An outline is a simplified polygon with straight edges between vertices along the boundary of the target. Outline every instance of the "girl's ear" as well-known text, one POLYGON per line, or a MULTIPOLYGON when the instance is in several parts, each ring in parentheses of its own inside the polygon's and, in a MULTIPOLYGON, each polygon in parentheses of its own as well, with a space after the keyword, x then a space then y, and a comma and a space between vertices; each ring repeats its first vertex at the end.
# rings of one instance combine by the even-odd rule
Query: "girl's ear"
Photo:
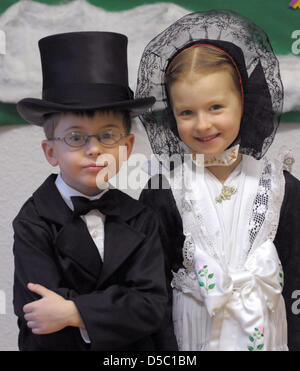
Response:
POLYGON ((56 155, 55 149, 54 148, 54 144, 52 141, 44 140, 43 140, 41 144, 44 154, 49 164, 55 167, 56 166, 58 165, 58 161, 56 155))

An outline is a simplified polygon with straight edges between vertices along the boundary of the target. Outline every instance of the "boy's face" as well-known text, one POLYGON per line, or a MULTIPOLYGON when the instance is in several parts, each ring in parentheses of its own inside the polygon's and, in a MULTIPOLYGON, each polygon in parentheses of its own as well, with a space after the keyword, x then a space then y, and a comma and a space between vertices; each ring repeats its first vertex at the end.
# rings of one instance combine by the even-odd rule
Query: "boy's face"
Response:
POLYGON ((201 73, 193 73, 174 83, 170 89, 170 94, 172 106, 178 129, 181 140, 194 151, 206 155, 215 155, 221 153, 229 147, 238 136, 242 114, 242 105, 240 92, 238 91, 231 74, 226 68, 215 72, 201 73))
MULTIPOLYGON (((118 172, 122 164, 123 157, 129 157, 133 147, 134 141, 134 135, 130 134, 121 138, 119 142, 113 146, 108 147, 104 145, 95 137, 90 137, 85 145, 78 147, 73 147, 65 143, 64 139, 51 141, 45 140, 42 143, 42 147, 49 163, 53 166, 59 166, 63 180, 70 186, 82 193, 91 196, 98 194, 101 190, 99 188, 102 184, 118 172), (121 152, 124 156, 119 156, 121 152)), ((112 131, 115 133, 125 134, 122 114, 109 112, 105 113, 96 113, 92 118, 85 116, 78 116, 71 113, 67 113, 61 117, 55 129, 54 138, 64 138, 67 134, 75 133, 72 137, 76 142, 76 133, 89 135, 101 133, 101 137, 108 137, 112 131)))

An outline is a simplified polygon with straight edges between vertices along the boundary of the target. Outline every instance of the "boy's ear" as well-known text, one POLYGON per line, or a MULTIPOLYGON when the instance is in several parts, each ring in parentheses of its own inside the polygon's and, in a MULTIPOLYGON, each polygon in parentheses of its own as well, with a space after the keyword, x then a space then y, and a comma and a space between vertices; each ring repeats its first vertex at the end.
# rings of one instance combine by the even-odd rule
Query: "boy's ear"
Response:
POLYGON ((57 166, 58 164, 58 160, 57 160, 53 142, 47 140, 43 140, 41 144, 44 154, 49 164, 53 166, 57 166))
POLYGON ((126 141, 125 144, 127 147, 127 159, 128 159, 133 149, 134 144, 135 140, 135 138, 134 134, 130 134, 126 137, 126 141))

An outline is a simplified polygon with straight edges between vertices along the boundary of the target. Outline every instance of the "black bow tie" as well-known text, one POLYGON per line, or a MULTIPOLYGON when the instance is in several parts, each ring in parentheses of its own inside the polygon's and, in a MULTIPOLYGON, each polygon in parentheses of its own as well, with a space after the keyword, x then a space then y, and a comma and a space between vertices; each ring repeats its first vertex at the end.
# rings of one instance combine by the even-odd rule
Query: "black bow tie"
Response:
POLYGON ((74 216, 78 216, 87 214, 90 211, 95 209, 99 210, 102 214, 109 215, 119 215, 119 207, 117 202, 113 196, 111 191, 109 191, 97 200, 90 200, 84 197, 75 196, 77 197, 70 197, 73 203, 74 209, 74 216))

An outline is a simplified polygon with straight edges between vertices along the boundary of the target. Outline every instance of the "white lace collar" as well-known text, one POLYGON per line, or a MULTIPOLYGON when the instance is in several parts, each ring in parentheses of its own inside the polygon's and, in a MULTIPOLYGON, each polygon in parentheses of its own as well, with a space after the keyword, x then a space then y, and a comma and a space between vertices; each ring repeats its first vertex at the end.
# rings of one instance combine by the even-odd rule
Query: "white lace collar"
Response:
POLYGON ((229 166, 231 165, 237 160, 239 151, 239 144, 233 146, 219 154, 215 155, 203 155, 194 153, 190 150, 191 155, 192 153, 193 159, 194 161, 197 166, 203 166, 207 167, 212 166, 229 166))

